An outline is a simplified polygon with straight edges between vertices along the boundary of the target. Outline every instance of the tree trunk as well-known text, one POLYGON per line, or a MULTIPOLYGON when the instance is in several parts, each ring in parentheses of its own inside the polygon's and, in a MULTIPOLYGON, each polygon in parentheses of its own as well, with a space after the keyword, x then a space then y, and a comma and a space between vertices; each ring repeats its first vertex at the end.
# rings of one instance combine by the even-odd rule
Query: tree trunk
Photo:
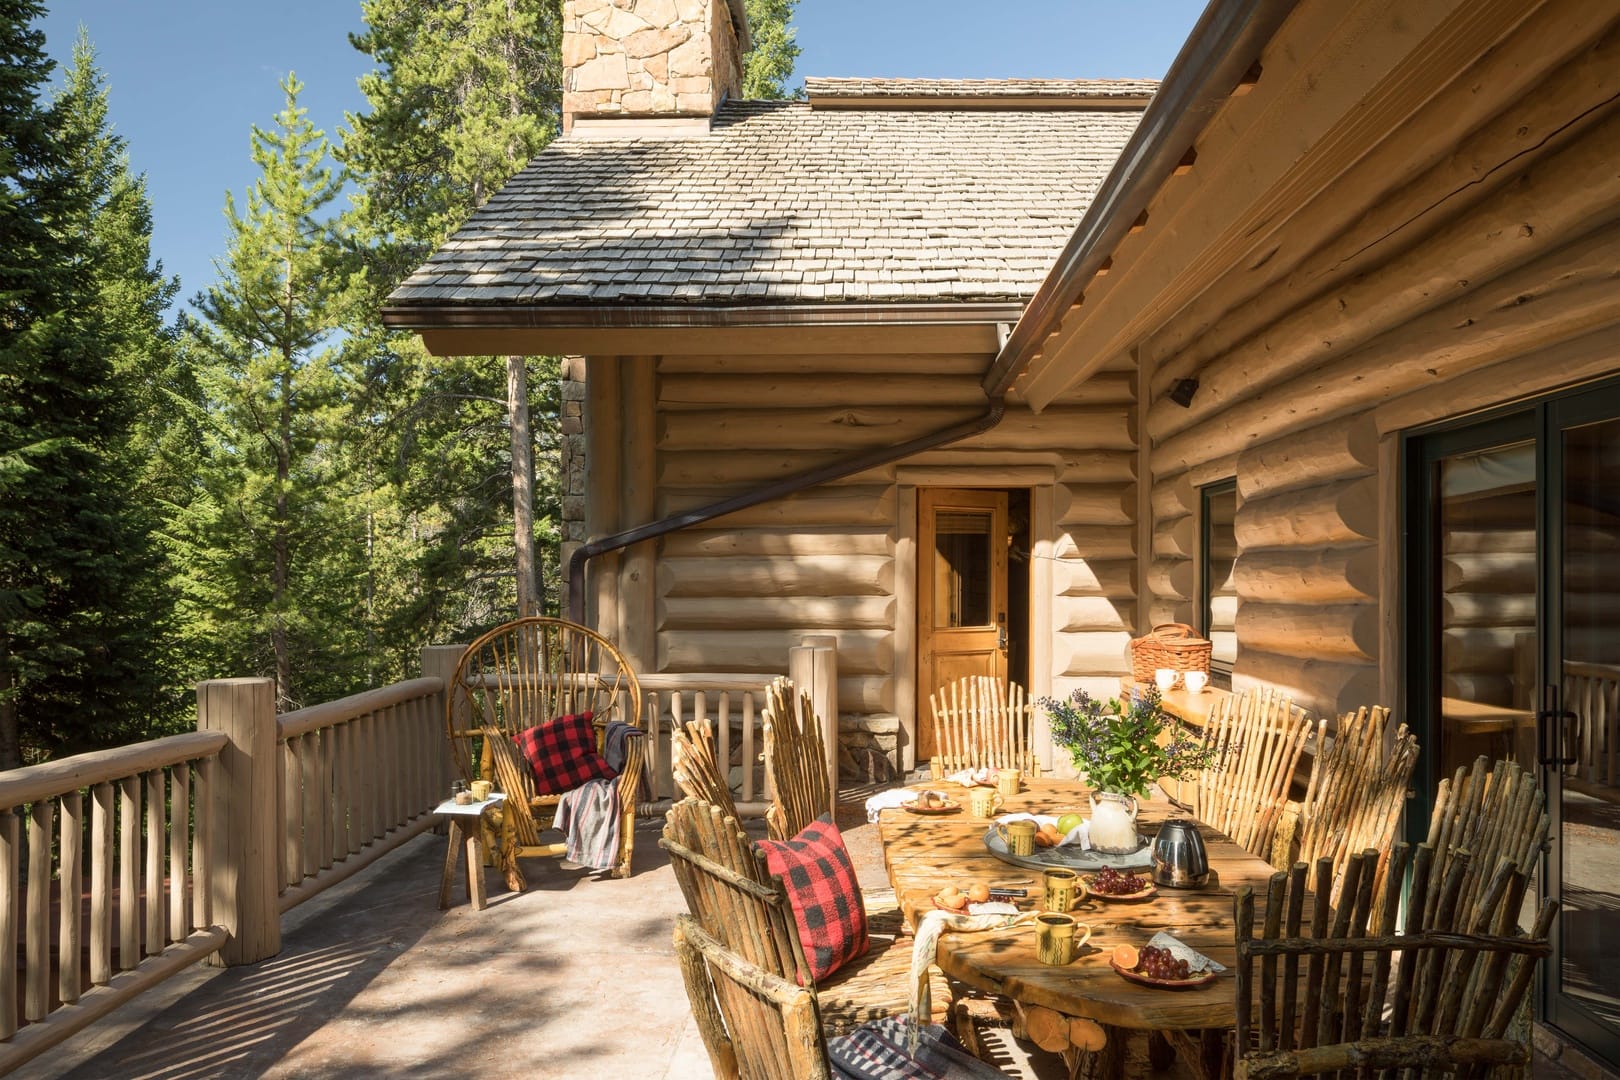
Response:
MULTIPOLYGON (((290 576, 288 487, 290 479, 290 462, 292 451, 290 387, 291 375, 285 370, 280 374, 281 392, 277 454, 277 481, 272 538, 272 612, 271 641, 274 655, 276 688, 275 705, 278 712, 291 709, 290 681, 290 656, 284 608, 290 576)), ((283 357, 290 367, 291 357, 283 357)))
POLYGON ((15 687, 14 678, 9 666, 10 660, 9 639, 0 633, 0 770, 9 770, 21 766, 18 712, 14 693, 15 687))
POLYGON ((507 356, 508 400, 511 440, 511 461, 516 569, 517 615, 521 617, 539 614, 539 600, 536 583, 533 531, 533 446, 529 411, 525 357, 507 356))

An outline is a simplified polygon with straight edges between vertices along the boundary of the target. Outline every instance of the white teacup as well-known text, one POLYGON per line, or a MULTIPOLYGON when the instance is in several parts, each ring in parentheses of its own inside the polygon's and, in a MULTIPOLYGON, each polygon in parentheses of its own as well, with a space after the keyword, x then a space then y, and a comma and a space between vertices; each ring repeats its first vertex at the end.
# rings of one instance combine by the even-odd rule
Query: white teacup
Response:
POLYGON ((1155 670, 1155 681, 1161 693, 1170 691, 1177 679, 1179 673, 1176 669, 1160 668, 1155 670))
POLYGON ((1188 671, 1183 673, 1186 689, 1192 693, 1201 693, 1208 684, 1209 676, 1207 672, 1197 671, 1188 671))

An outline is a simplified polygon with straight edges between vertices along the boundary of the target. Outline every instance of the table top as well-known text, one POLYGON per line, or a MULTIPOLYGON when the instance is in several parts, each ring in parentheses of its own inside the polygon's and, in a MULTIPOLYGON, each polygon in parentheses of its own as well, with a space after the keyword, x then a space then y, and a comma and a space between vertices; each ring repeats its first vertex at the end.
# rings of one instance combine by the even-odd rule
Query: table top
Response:
MULTIPOLYGON (((1192 890, 1163 888, 1150 900, 1126 903, 1089 898, 1072 913, 1091 927, 1091 939, 1073 963, 1058 968, 1037 961, 1033 926, 941 936, 937 963, 948 974, 982 990, 1111 1026, 1162 1031, 1230 1027, 1235 1021, 1233 897, 1242 884, 1254 887, 1262 903, 1273 868, 1220 834, 1200 824, 1214 874, 1210 885, 1192 890), (1133 985, 1111 969, 1108 958, 1116 944, 1144 945, 1158 930, 1166 930, 1228 969, 1212 983, 1199 989, 1171 990, 1133 985)), ((973 881, 1027 888, 1030 895, 1018 905, 1027 910, 1038 908, 1042 892, 1041 873, 1003 862, 990 854, 982 841, 990 823, 967 813, 923 816, 892 808, 881 813, 879 831, 890 879, 908 920, 914 926, 934 905, 931 897, 947 884, 962 887, 973 881)), ((1072 780, 1026 780, 1024 793, 1007 798, 1002 814, 1087 812, 1086 787, 1072 780)), ((1138 821, 1139 831, 1151 837, 1165 819, 1180 814, 1163 798, 1144 801, 1138 821)))
POLYGON ((433 812, 438 815, 463 816, 479 816, 487 809, 498 804, 506 799, 506 794, 498 792, 492 792, 488 799, 464 804, 458 804, 452 799, 448 799, 436 806, 433 812))

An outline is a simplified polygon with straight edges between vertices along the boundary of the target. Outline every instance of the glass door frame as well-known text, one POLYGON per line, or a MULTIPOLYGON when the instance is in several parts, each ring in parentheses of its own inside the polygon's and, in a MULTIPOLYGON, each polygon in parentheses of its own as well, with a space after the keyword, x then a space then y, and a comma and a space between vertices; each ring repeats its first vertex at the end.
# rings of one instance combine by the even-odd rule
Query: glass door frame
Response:
MULTIPOLYGON (((1530 440, 1536 447, 1536 528, 1538 540, 1536 622, 1536 711, 1544 709, 1546 678, 1563 656, 1562 536, 1563 433, 1572 427, 1620 419, 1620 379, 1611 378, 1403 433, 1401 438, 1399 608, 1403 637, 1400 705, 1424 747, 1439 746, 1438 706, 1443 677, 1439 670, 1439 584, 1436 579, 1439 524, 1438 463, 1454 455, 1530 440)), ((1609 1061, 1620 1060, 1620 1039, 1558 992, 1553 968, 1563 957, 1561 916, 1551 928, 1552 958, 1538 970, 1535 1015, 1609 1061)), ((1538 895, 1559 898, 1563 885, 1562 859, 1563 789, 1561 768, 1539 766, 1553 841, 1543 857, 1536 889, 1538 895)), ((1438 777, 1438 755, 1431 752, 1420 758, 1421 781, 1408 808, 1407 837, 1413 844, 1424 841, 1438 777)), ((1539 720, 1534 745, 1539 758, 1546 735, 1539 720)), ((1554 746, 1561 733, 1553 731, 1554 746)))

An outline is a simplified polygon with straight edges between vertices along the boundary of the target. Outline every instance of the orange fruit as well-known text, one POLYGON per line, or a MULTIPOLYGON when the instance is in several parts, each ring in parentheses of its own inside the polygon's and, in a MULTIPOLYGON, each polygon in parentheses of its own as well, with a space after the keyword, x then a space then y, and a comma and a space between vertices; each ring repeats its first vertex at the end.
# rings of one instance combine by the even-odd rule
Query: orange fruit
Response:
POLYGON ((1112 960, 1117 966, 1125 970, 1135 970, 1140 960, 1138 949, 1130 944, 1120 944, 1113 949, 1112 960))
POLYGON ((975 882, 970 885, 966 891, 966 895, 969 901, 977 903, 987 901, 990 895, 990 890, 987 884, 980 882, 975 882))
POLYGON ((944 906, 953 910, 961 910, 965 908, 968 902, 968 897, 964 894, 953 891, 951 895, 941 897, 941 901, 944 906))

